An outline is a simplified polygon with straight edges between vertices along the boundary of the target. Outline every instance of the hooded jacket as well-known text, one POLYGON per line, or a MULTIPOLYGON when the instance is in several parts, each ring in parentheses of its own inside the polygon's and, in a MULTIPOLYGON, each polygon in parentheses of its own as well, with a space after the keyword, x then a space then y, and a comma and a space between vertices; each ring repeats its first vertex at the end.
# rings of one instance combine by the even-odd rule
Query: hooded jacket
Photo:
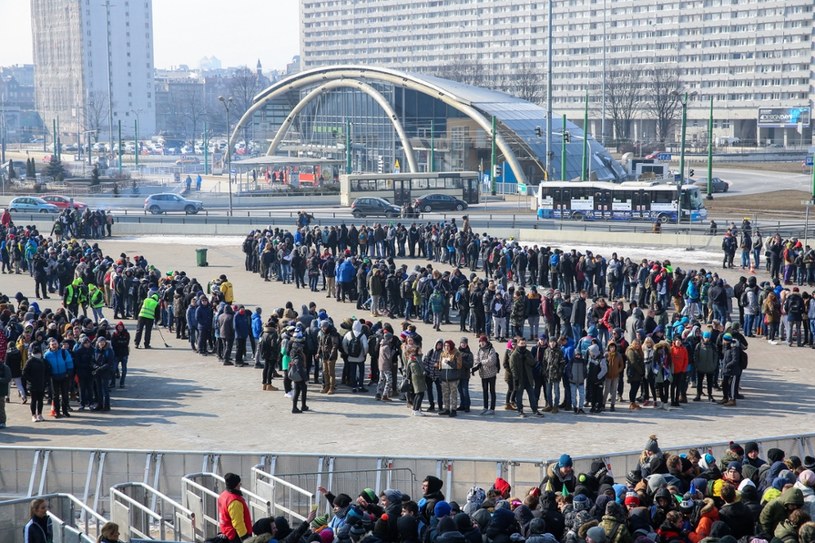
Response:
POLYGON ((766 504, 760 515, 759 520, 760 533, 762 534, 763 538, 769 540, 780 523, 787 518, 788 512, 786 508, 789 505, 803 506, 804 502, 803 494, 799 488, 792 487, 783 492, 778 498, 766 504))

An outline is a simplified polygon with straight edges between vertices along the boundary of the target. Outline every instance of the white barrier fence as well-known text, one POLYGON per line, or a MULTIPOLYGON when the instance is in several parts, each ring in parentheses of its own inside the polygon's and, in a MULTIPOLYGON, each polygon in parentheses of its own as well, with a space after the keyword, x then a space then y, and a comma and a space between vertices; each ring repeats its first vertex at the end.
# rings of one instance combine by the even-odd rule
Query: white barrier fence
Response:
MULTIPOLYGON (((213 483, 226 472, 233 472, 251 480, 251 491, 258 497, 251 507, 255 520, 260 515, 281 514, 292 519, 303 519, 314 502, 317 487, 324 486, 335 493, 344 492, 354 496, 367 486, 378 494, 386 488, 397 488, 416 499, 421 496, 421 481, 427 475, 435 475, 444 481, 443 493, 450 499, 463 500, 470 486, 489 488, 497 477, 505 478, 514 488, 528 488, 540 484, 549 464, 556 461, 562 451, 556 444, 547 442, 544 434, 540 449, 551 452, 539 459, 403 457, 375 455, 349 455, 228 452, 150 451, 15 447, 0 447, 0 499, 20 498, 56 492, 72 494, 103 517, 114 517, 110 509, 113 503, 111 486, 137 481, 154 491, 149 505, 139 502, 155 514, 159 495, 178 502, 180 515, 190 525, 194 509, 198 521, 197 534, 211 533, 212 520, 202 520, 205 515, 214 520, 210 504, 205 504, 221 486, 213 483), (188 473, 189 482, 178 485, 188 473)), ((641 449, 617 454, 573 456, 576 473, 586 472, 594 460, 602 459, 614 476, 621 479, 638 465, 641 449)), ((739 437, 740 442, 751 439, 759 443, 762 453, 773 447, 784 450, 787 455, 815 456, 815 433, 762 438, 739 437)), ((663 435, 663 448, 668 452, 682 453, 693 447, 720 457, 728 447, 728 442, 699 443, 685 446, 667 446, 663 435)))
POLYGON ((306 514, 313 506, 315 502, 315 494, 264 471, 262 464, 252 468, 252 479, 254 490, 272 504, 272 516, 286 516, 290 522, 294 519, 302 522, 306 520, 306 515, 299 512, 303 510, 306 514))
MULTIPOLYGON (((47 500, 49 509, 48 514, 52 522, 54 543, 95 543, 102 526, 107 520, 88 507, 72 494, 48 494, 37 497, 47 500)), ((24 543, 23 527, 29 518, 29 509, 32 498, 27 497, 19 499, 7 501, 0 503, 0 540, 4 543, 24 543)))
MULTIPOLYGON (((200 473, 188 474, 182 478, 182 504, 192 511, 197 521, 197 536, 202 539, 208 539, 214 537, 218 532, 218 519, 217 502, 219 494, 226 488, 223 476, 214 473, 202 472, 200 473)), ((272 502, 268 499, 248 490, 242 486, 241 491, 246 501, 253 519, 258 519, 271 516, 274 510, 272 502)))
POLYGON ((110 502, 111 520, 119 525, 121 538, 127 541, 137 537, 141 538, 192 542, 196 542, 196 518, 193 512, 171 498, 144 483, 124 483, 110 487, 110 502))

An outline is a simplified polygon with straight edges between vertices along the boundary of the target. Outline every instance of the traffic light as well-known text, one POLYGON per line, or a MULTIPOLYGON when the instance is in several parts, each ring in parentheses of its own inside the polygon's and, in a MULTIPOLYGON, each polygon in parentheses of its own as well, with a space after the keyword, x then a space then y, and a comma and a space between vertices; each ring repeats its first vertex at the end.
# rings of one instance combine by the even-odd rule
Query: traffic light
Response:
POLYGON ((536 126, 535 129, 535 133, 536 137, 540 138, 542 135, 542 130, 540 126, 536 126))
POLYGON ((494 164, 494 171, 493 173, 495 178, 497 178, 501 177, 502 173, 502 170, 500 165, 496 164, 495 166, 494 164))
POLYGON ((571 141, 571 136, 570 132, 567 131, 563 133, 563 141, 566 143, 570 143, 571 141))
POLYGON ((690 170, 689 168, 689 177, 693 178, 694 176, 695 171, 692 167, 690 170))

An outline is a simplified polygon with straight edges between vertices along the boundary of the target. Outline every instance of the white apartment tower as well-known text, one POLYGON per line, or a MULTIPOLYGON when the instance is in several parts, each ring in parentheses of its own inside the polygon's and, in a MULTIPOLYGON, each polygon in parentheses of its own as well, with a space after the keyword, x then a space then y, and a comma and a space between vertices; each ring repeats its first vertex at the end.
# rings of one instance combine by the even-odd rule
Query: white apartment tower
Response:
MULTIPOLYGON (((706 131, 710 98, 714 101, 714 136, 724 138, 806 145, 812 134, 808 124, 765 129, 757 125, 758 108, 771 108, 779 118, 785 111, 811 107, 815 92, 812 45, 814 24, 812 0, 553 0, 553 107, 556 113, 564 113, 580 124, 586 90, 592 95, 589 130, 600 140, 602 83, 635 70, 659 70, 676 73, 683 89, 691 95, 688 103, 689 139, 706 131)), ((544 104, 546 86, 549 2, 543 0, 300 0, 301 53, 303 69, 335 64, 367 64, 445 76, 511 92, 519 86, 527 88, 527 98, 544 104), (539 91, 528 92, 530 78, 539 91)), ((632 138, 653 138, 654 124, 643 106, 633 121, 632 138)), ((606 137, 614 139, 613 128, 606 113, 606 137)))
POLYGON ((133 138, 137 120, 139 137, 155 134, 155 123, 152 0, 31 0, 36 104, 45 125, 50 129, 56 118, 62 138, 97 129, 99 142, 111 140, 118 135, 118 125, 121 120, 123 137, 133 138))

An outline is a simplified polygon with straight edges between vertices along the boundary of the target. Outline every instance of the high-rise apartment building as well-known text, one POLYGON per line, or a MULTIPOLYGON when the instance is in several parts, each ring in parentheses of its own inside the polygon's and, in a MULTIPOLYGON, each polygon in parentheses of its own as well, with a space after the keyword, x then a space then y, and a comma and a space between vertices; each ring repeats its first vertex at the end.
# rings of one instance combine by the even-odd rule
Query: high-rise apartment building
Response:
POLYGON ((123 136, 133 137, 137 120, 139 136, 153 135, 155 126, 152 0, 31 0, 35 85, 37 108, 46 126, 51 128, 54 120, 58 120, 61 133, 66 135, 96 130, 100 141, 112 139, 121 120, 123 136))
MULTIPOLYGON (((812 0, 553 0, 553 110, 581 122, 587 90, 590 96, 590 131, 599 139, 653 140, 659 132, 653 105, 654 79, 660 79, 663 90, 688 91, 688 138, 706 142, 710 98, 714 103, 714 134, 719 141, 806 145, 812 138, 808 112, 815 94, 812 47, 814 26, 812 0), (607 97, 603 123, 602 90, 608 96, 612 86, 618 94, 640 91, 623 127, 613 122, 607 97)), ((546 102, 548 31, 548 1, 540 0, 300 0, 302 68, 307 69, 323 65, 369 64, 431 74, 507 91, 540 104, 546 102)), ((675 140, 678 122, 660 139, 675 140)))

